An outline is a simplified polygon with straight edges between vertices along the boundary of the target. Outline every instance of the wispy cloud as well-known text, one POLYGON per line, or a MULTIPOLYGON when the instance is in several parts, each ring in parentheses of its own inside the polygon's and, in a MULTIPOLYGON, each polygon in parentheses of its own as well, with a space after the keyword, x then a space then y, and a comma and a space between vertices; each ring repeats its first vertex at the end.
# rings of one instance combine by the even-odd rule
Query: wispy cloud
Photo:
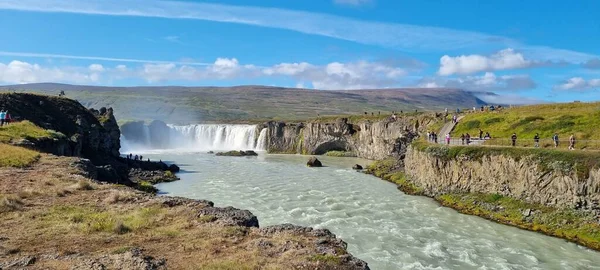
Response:
POLYGON ((554 90, 575 91, 584 91, 600 87, 600 79, 591 79, 587 80, 581 77, 573 77, 559 84, 554 86, 554 90))
POLYGON ((373 2, 373 0, 333 0, 334 3, 340 5, 361 6, 359 5, 369 4, 373 2))
POLYGON ((119 62, 142 63, 167 64, 183 64, 193 66, 207 66, 213 63, 194 62, 182 61, 174 61, 152 60, 135 59, 125 58, 102 57, 98 56, 78 56, 74 55, 54 54, 39 53, 19 52, 14 52, 0 51, 0 56, 23 57, 37 58, 60 59, 84 60, 103 61, 119 62))
POLYGON ((513 91, 533 89, 537 87, 537 85, 529 75, 505 75, 499 76, 491 72, 487 72, 480 76, 469 76, 454 78, 437 77, 423 78, 418 84, 419 87, 432 88, 444 87, 465 89, 471 91, 513 91))
POLYGON ((199 20, 244 24, 265 27, 285 29, 303 33, 324 36, 366 44, 395 48, 406 51, 419 52, 427 51, 442 52, 455 49, 472 48, 499 49, 508 47, 517 48, 527 52, 528 56, 540 60, 550 60, 554 61, 558 58, 563 61, 582 63, 598 56, 572 51, 539 46, 528 46, 510 38, 469 31, 424 26, 363 21, 349 18, 325 14, 274 8, 270 8, 201 3, 151 0, 90 0, 86 1, 72 0, 2 0, 0 4, 0 9, 5 9, 38 12, 55 12, 120 16, 135 16, 199 20))

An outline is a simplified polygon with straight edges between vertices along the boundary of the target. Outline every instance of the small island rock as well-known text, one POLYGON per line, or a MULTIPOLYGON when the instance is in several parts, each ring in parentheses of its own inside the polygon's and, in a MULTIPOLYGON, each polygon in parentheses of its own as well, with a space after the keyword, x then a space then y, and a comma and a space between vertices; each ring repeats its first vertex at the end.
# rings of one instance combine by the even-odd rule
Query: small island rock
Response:
POLYGON ((322 167, 322 165, 321 161, 320 161, 315 157, 311 157, 307 163, 307 166, 310 167, 322 167))

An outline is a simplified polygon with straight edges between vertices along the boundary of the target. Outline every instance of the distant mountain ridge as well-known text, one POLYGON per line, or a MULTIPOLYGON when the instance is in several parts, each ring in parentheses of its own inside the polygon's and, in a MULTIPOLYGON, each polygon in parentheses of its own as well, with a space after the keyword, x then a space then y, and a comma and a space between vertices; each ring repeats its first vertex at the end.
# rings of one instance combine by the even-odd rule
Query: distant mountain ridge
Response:
POLYGON ((145 120, 158 119, 171 123, 194 123, 212 121, 224 121, 257 119, 294 120, 312 118, 318 115, 341 115, 401 111, 443 110, 445 108, 469 108, 486 104, 473 93, 462 89, 441 88, 409 88, 354 90, 317 90, 264 86, 202 87, 167 86, 116 87, 75 85, 51 83, 28 84, 0 86, 1 91, 28 91, 54 95, 64 91, 68 97, 76 99, 87 107, 114 107, 117 119, 145 120))

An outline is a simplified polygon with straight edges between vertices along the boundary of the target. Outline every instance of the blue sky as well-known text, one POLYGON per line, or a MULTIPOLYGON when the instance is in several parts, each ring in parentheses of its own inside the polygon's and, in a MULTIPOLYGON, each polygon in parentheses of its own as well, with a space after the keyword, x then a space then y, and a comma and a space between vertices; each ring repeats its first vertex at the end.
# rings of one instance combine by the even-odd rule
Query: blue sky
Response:
POLYGON ((496 98, 487 97, 491 102, 501 99, 508 104, 546 101, 599 100, 600 93, 600 1, 583 0, 572 3, 565 1, 474 1, 325 0, 201 1, 114 0, 1 0, 0 5, 0 78, 0 84, 47 82, 116 86, 149 85, 228 86, 232 85, 255 84, 322 89, 392 88, 401 87, 451 87, 499 94, 496 98))

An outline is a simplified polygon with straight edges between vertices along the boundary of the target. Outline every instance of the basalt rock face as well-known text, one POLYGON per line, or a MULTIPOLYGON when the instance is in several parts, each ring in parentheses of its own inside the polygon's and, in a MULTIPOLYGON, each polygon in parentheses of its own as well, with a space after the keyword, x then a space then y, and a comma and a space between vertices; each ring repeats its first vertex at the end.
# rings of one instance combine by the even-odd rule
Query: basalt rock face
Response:
POLYGON ((405 164, 405 172, 413 183, 424 190, 425 195, 432 196, 447 193, 476 193, 499 194, 530 202, 552 206, 591 211, 600 214, 600 169, 590 169, 589 175, 583 176, 575 170, 565 169, 559 169, 560 161, 554 166, 547 164, 540 166, 540 161, 530 157, 522 157, 518 159, 502 154, 484 155, 476 159, 465 156, 449 159, 442 157, 410 147, 406 153, 405 164))
POLYGON ((294 153, 312 155, 324 154, 330 151, 343 151, 355 153, 357 157, 377 160, 392 156, 402 156, 408 144, 432 121, 433 117, 423 116, 419 117, 406 117, 390 118, 378 121, 371 121, 365 120, 352 123, 345 117, 332 122, 285 123, 281 122, 269 122, 264 124, 268 130, 268 153, 294 153))
POLYGON ((17 144, 44 152, 67 156, 79 156, 94 160, 107 157, 119 157, 120 133, 112 108, 101 108, 101 110, 87 109, 78 102, 67 98, 47 96, 25 93, 8 93, 0 95, 0 108, 8 110, 14 120, 25 120, 29 121, 40 127, 60 132, 65 135, 64 138, 54 139, 32 139, 27 142, 14 142, 17 144))

